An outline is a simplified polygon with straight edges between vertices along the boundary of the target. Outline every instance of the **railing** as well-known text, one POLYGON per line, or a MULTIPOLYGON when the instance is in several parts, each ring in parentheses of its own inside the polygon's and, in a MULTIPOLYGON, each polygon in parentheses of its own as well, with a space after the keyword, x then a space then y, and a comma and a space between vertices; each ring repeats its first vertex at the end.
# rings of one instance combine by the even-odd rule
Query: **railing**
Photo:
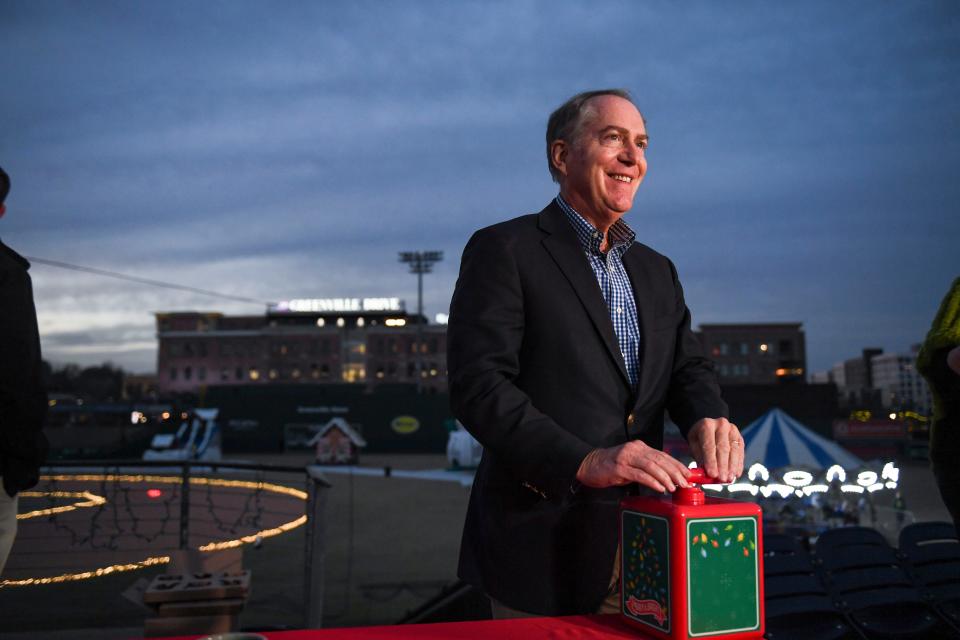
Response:
POLYGON ((272 465, 211 461, 86 460, 82 461, 59 461, 43 470, 40 485, 21 494, 18 544, 0 583, 0 588, 31 588, 36 585, 76 581, 169 563, 168 551, 193 549, 208 552, 250 545, 258 548, 264 540, 303 527, 303 627, 320 628, 323 613, 326 507, 329 483, 317 467, 272 465), (274 482, 276 476, 300 476, 303 490, 274 482))

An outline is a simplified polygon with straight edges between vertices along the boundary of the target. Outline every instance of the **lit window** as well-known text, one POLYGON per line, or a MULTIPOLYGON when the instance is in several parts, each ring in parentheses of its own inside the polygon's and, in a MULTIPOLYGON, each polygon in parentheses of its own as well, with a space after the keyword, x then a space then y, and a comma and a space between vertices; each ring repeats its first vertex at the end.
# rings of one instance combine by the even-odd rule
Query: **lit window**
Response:
POLYGON ((274 380, 278 378, 278 371, 275 369, 270 369, 268 373, 268 377, 272 380, 274 380))
POLYGON ((360 317, 356 319, 356 326, 361 328, 364 327, 365 321, 364 323, 364 318, 360 317))
POLYGON ((260 378, 260 374, 258 370, 255 368, 251 368, 249 371, 249 378, 252 380, 257 380, 260 378))
POLYGON ((339 317, 336 322, 337 327, 341 328, 345 326, 345 322, 344 318, 340 317, 339 317))
POLYGON ((323 317, 317 319, 316 324, 319 327, 324 327, 325 325, 325 321, 323 317))

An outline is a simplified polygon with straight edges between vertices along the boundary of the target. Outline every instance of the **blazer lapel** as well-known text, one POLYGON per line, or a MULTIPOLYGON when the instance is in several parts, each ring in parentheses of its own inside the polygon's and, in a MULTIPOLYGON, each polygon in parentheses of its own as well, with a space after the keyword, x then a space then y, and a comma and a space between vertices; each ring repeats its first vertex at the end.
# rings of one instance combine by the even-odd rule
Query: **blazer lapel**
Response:
POLYGON ((550 234, 541 242, 570 283, 603 341, 609 354, 616 362, 625 383, 629 384, 629 380, 621 351, 615 334, 607 305, 604 299, 596 278, 572 227, 566 219, 565 215, 554 201, 539 214, 539 227, 550 234))

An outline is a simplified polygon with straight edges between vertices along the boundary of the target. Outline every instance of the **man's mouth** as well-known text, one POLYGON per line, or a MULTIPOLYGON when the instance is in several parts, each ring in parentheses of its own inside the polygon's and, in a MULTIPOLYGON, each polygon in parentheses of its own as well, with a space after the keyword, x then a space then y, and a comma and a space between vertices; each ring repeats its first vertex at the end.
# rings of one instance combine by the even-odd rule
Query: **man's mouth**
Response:
POLYGON ((608 174, 612 179, 619 181, 629 184, 633 181, 633 178, 629 176, 621 174, 608 174))

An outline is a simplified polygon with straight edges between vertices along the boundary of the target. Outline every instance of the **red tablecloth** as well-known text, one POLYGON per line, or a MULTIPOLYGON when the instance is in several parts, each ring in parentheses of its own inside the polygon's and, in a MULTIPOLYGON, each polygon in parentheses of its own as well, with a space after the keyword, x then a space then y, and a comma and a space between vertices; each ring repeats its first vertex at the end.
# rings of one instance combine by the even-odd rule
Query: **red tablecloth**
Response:
MULTIPOLYGON (((622 622, 618 614, 601 615, 527 618, 522 619, 448 623, 362 627, 274 632, 259 632, 270 640, 471 640, 491 638, 498 640, 598 640, 621 639, 637 640, 648 637, 622 622)), ((182 636, 182 640, 202 638, 204 636, 182 636)))

